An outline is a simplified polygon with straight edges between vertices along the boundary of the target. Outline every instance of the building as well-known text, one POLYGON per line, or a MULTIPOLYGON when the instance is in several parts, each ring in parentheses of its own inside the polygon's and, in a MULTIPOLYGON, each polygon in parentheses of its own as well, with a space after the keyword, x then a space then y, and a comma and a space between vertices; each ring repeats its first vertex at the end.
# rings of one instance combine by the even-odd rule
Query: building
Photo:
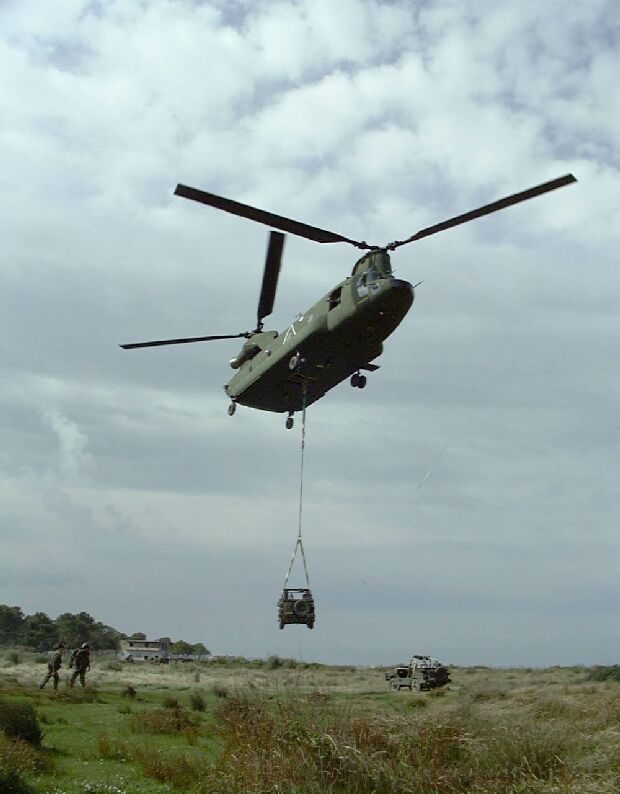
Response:
POLYGON ((118 658, 123 661, 128 661, 141 662, 145 661, 160 662, 167 662, 171 659, 170 648, 171 641, 169 637, 164 637, 157 640, 153 640, 129 638, 120 640, 120 649, 118 653, 118 658))

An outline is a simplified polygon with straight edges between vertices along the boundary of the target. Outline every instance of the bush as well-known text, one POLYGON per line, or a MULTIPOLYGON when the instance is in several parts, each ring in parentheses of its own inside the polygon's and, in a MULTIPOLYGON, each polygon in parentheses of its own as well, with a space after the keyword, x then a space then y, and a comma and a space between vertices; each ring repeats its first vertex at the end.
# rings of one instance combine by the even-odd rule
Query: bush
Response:
POLYGON ((123 691, 122 689, 121 696, 123 697, 132 698, 136 698, 137 692, 133 686, 129 685, 127 685, 123 691))
POLYGON ((197 779, 205 772, 203 763, 190 757, 186 754, 182 753, 167 754, 159 750, 144 746, 138 746, 135 750, 134 756, 142 765, 145 775, 177 789, 193 789, 197 779))
POLYGON ((0 766, 0 794, 31 794, 32 790, 15 769, 5 769, 0 766))
POLYGON ((282 661, 279 656, 273 655, 268 657, 265 664, 266 668, 271 670, 276 669, 282 666, 282 661))
POLYGON ((7 737, 11 739, 20 739, 34 746, 40 746, 42 737, 42 731, 40 727, 36 712, 32 705, 27 703, 13 702, 0 702, 0 728, 7 737))
POLYGON ((227 698, 229 694, 229 690, 225 685, 219 684, 214 684, 211 689, 212 693, 217 697, 222 699, 227 698))
POLYGON ((10 740, 0 735, 0 794, 28 794, 31 790, 22 777, 35 773, 41 766, 36 752, 32 746, 20 740, 10 740))
POLYGON ((190 706, 192 710, 202 712, 206 710, 206 703, 204 698, 201 693, 195 692, 190 694, 190 706))
POLYGON ((589 680, 596 681, 620 681, 620 665, 613 665, 609 666, 597 666, 590 669, 587 676, 589 680))
POLYGON ((169 696, 164 699, 163 704, 164 708, 171 709, 176 709, 176 710, 180 709, 180 705, 178 699, 175 697, 169 696))
POLYGON ((17 652, 13 651, 8 653, 7 658, 10 665, 18 665, 20 662, 20 656, 17 652))
POLYGON ((197 730, 197 718, 190 715, 178 708, 163 708, 137 714, 132 717, 131 724, 132 729, 136 732, 147 732, 161 734, 175 734, 184 733, 189 736, 197 730))

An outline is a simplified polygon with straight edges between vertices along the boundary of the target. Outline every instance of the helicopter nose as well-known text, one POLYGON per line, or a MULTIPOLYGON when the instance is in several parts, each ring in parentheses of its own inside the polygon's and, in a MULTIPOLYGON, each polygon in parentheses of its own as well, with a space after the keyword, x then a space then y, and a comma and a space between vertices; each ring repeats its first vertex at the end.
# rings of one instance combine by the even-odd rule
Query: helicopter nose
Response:
POLYGON ((413 287, 411 283, 401 279, 392 278, 390 281, 390 288, 396 290, 405 292, 413 297, 413 287))
POLYGON ((414 288, 410 282, 400 279, 392 278, 390 281, 390 293, 397 302, 408 308, 413 302, 415 297, 414 288))

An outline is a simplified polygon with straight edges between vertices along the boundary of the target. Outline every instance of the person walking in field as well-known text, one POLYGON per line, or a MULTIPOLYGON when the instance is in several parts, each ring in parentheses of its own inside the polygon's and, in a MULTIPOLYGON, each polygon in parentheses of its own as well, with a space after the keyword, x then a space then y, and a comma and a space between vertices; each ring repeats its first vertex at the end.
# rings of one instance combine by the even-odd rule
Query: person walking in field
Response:
POLYGON ((81 647, 73 652, 71 658, 69 665, 69 668, 75 668, 70 680, 70 686, 73 687, 78 676, 82 687, 85 688, 85 673, 90 670, 90 648, 88 643, 83 643, 81 647))
POLYGON ((57 691, 59 680, 59 671, 62 665, 62 657, 65 647, 64 643, 60 642, 55 648, 49 652, 48 659, 48 673, 40 685, 40 689, 44 688, 49 680, 53 677, 53 689, 57 691))

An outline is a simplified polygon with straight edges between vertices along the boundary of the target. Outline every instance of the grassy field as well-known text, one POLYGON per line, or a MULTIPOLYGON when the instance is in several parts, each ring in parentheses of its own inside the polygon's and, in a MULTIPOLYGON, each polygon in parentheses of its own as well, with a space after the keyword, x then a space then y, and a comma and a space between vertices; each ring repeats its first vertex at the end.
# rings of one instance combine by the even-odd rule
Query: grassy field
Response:
POLYGON ((86 691, 68 689, 66 669, 58 693, 37 687, 46 670, 41 656, 7 653, 0 656, 0 719, 15 707, 34 718, 33 706, 43 733, 41 744, 6 737, 0 728, 0 794, 100 794, 137 794, 151 792, 196 792, 203 794, 250 792, 420 794, 552 794, 600 794, 620 791, 620 681, 592 679, 592 671, 581 668, 517 669, 454 668, 451 686, 431 693, 389 692, 381 670, 297 665, 280 662, 224 664, 121 665, 114 661, 94 660, 86 691))

